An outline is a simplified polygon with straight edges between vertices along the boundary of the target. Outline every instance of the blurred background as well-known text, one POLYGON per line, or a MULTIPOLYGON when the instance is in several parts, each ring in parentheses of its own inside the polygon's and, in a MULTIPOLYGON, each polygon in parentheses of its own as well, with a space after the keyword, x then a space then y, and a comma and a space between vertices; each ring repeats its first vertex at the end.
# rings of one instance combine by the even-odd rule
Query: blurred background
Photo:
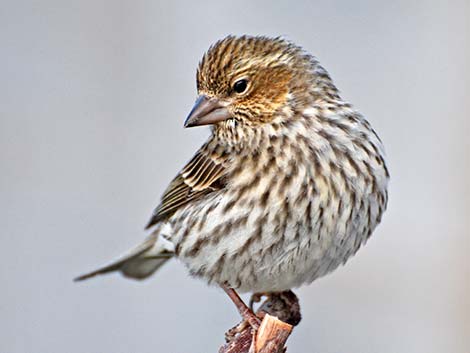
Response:
POLYGON ((78 284, 71 278, 106 262, 144 238, 143 228, 166 185, 208 136, 208 128, 184 130, 182 124, 195 99, 195 71, 199 59, 210 44, 228 34, 284 35, 314 54, 329 71, 344 96, 368 118, 385 142, 391 176, 389 209, 370 242, 348 264, 331 275, 298 290, 304 319, 289 340, 289 352, 343 353, 470 352, 470 282, 469 193, 470 27, 470 3, 466 1, 312 1, 284 2, 240 0, 236 2, 78 1, 7 1, 0 1, 0 256, 0 352, 97 353, 216 352, 226 330, 240 318, 224 293, 189 277, 181 264, 174 260, 148 281, 133 282, 114 275, 78 284))

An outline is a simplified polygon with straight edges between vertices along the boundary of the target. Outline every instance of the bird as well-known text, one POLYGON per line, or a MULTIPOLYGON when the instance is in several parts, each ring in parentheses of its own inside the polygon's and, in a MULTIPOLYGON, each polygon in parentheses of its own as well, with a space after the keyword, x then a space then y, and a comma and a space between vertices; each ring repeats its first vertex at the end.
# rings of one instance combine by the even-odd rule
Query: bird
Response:
POLYGON ((210 137, 169 184, 146 227, 149 234, 142 243, 110 264, 76 278, 80 280, 115 271, 134 279, 147 278, 169 260, 176 257, 185 265, 192 276, 224 289, 245 319, 253 326, 260 324, 253 312, 239 297, 238 293, 281 293, 310 283, 334 270, 351 258, 367 240, 380 222, 387 206, 389 174, 386 163, 383 143, 369 122, 349 103, 343 99, 329 74, 316 58, 301 47, 282 37, 230 35, 214 43, 202 57, 197 69, 197 99, 184 124, 185 128, 210 125, 210 137))

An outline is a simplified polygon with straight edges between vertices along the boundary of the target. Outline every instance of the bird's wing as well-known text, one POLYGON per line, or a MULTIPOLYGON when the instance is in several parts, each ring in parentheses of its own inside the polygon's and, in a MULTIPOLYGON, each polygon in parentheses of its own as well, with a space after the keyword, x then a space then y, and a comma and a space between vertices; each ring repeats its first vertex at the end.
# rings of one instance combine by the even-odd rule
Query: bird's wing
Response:
POLYGON ((223 177, 226 171, 224 166, 226 158, 210 150, 204 145, 187 164, 169 185, 162 197, 160 205, 155 209, 149 222, 146 227, 146 230, 159 222, 167 219, 173 215, 177 210, 191 202, 198 200, 209 193, 219 190, 223 187, 223 177))

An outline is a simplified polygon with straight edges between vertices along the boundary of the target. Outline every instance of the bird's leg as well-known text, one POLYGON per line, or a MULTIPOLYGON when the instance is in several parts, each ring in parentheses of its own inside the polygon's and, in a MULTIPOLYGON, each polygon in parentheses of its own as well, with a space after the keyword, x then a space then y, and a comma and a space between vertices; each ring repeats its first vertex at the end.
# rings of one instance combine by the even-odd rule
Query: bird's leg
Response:
POLYGON ((223 290, 225 291, 237 308, 242 317, 244 321, 248 322, 253 329, 258 329, 260 325, 260 320, 246 304, 242 300, 236 292, 235 290, 225 285, 222 285, 223 290))

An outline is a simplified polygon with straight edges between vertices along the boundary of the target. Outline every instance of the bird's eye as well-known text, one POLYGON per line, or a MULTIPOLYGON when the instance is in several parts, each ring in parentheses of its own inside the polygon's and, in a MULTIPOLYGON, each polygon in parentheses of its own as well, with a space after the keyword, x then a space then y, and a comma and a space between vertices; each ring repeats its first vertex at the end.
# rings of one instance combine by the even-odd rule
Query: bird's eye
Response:
POLYGON ((237 81, 236 81, 233 86, 233 90, 237 93, 240 93, 238 94, 245 92, 248 86, 248 81, 245 79, 241 79, 237 81))

